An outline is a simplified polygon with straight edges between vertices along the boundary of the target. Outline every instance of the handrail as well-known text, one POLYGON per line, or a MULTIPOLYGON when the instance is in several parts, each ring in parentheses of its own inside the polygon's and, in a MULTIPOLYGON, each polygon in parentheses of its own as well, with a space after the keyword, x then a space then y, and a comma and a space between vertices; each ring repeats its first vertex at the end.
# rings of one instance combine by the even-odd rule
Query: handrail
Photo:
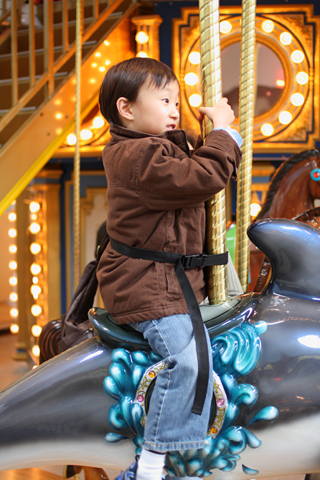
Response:
MULTIPOLYGON (((33 15, 33 10, 34 0, 29 1, 29 13, 32 19, 29 25, 29 69, 30 75, 29 88, 19 99, 18 94, 18 69, 17 54, 14 52, 17 47, 17 38, 18 32, 15 23, 14 15, 11 15, 11 25, 10 34, 14 37, 11 42, 13 50, 11 65, 12 87, 12 105, 10 109, 3 117, 0 122, 0 130, 6 127, 14 118, 32 99, 43 87, 47 85, 46 92, 47 99, 53 94, 54 86, 54 76, 61 68, 75 53, 76 44, 74 40, 69 46, 69 38, 68 21, 69 17, 68 6, 68 0, 64 0, 58 3, 62 4, 62 54, 54 61, 54 41, 53 31, 54 27, 53 18, 53 0, 44 0, 44 71, 38 80, 35 80, 35 29, 33 15)), ((84 31, 82 42, 85 43, 118 7, 124 0, 116 0, 110 5, 108 4, 99 14, 99 5, 98 0, 91 0, 91 4, 93 9, 93 20, 84 31)), ((17 5, 20 4, 20 0, 11 0, 11 12, 17 10, 17 5)), ((81 0, 83 9, 84 0, 81 0)))

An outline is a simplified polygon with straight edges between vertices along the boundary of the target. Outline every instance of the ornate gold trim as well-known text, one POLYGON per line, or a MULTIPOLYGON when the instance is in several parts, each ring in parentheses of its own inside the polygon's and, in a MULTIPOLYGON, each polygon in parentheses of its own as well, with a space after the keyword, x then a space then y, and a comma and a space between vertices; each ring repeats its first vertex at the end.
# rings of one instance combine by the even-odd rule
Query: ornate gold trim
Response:
MULTIPOLYGON (((320 139, 319 124, 319 111, 318 107, 319 97, 319 38, 320 17, 313 15, 313 5, 257 7, 256 28, 256 41, 270 48, 277 56, 283 68, 286 84, 282 94, 274 106, 264 114, 254 117, 254 152, 291 152, 314 147, 315 141, 320 139), (295 79, 295 74, 303 70, 310 76, 307 85, 298 85, 295 79), (293 93, 300 93, 305 97, 304 105, 296 107, 291 104, 290 98, 293 93), (280 123, 278 117, 282 110, 289 111, 292 116, 292 121, 285 126, 280 123), (299 64, 294 64, 291 60, 291 55, 294 50, 302 50, 305 59, 299 64), (289 32, 292 36, 292 43, 288 46, 283 46, 278 38, 282 32, 289 32), (265 33, 261 28, 263 20, 273 20, 274 28, 273 33, 265 33), (261 127, 266 123, 271 123, 274 129, 273 135, 266 137, 261 132, 261 127)), ((173 20, 173 68, 181 82, 181 127, 185 129, 189 135, 195 137, 199 129, 196 114, 197 110, 189 106, 184 78, 186 71, 186 60, 191 49, 196 47, 199 40, 199 20, 197 7, 187 7, 182 9, 181 18, 173 20)), ((230 33, 221 34, 221 50, 240 40, 240 29, 241 7, 220 7, 220 20, 228 20, 233 27, 230 33)))

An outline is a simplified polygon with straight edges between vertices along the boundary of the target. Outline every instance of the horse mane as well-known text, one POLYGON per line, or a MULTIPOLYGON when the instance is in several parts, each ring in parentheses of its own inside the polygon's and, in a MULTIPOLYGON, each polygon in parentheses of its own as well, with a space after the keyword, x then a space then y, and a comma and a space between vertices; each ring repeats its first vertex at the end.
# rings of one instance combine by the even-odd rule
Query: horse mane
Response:
POLYGON ((259 213, 254 220, 255 221, 265 218, 265 216, 269 210, 273 202, 274 195, 277 191, 281 181, 285 176, 294 166, 310 157, 315 156, 320 157, 320 151, 316 149, 311 150, 307 150, 297 154, 293 155, 287 160, 282 163, 275 172, 272 177, 270 183, 266 199, 259 213))

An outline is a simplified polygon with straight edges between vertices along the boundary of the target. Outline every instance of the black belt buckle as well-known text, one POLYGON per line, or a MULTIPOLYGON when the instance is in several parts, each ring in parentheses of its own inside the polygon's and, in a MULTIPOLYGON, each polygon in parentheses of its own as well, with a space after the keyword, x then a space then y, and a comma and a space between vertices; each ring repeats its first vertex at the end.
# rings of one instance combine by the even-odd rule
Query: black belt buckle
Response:
POLYGON ((204 267, 204 260, 206 256, 207 255, 197 254, 199 255, 194 254, 196 255, 186 255, 182 257, 181 262, 184 268, 187 269, 199 267, 200 268, 204 267))

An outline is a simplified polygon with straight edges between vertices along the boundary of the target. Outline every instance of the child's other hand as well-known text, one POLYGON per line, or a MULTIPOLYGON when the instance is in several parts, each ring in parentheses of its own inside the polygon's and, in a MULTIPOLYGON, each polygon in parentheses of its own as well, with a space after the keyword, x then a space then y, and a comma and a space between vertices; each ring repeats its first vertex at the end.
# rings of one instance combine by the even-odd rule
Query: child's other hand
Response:
POLYGON ((231 107, 228 103, 228 98, 223 98, 213 107, 199 107, 200 114, 207 115, 210 120, 211 120, 213 124, 213 129, 218 127, 222 128, 226 128, 230 126, 230 124, 234 121, 235 117, 234 113, 231 107))

